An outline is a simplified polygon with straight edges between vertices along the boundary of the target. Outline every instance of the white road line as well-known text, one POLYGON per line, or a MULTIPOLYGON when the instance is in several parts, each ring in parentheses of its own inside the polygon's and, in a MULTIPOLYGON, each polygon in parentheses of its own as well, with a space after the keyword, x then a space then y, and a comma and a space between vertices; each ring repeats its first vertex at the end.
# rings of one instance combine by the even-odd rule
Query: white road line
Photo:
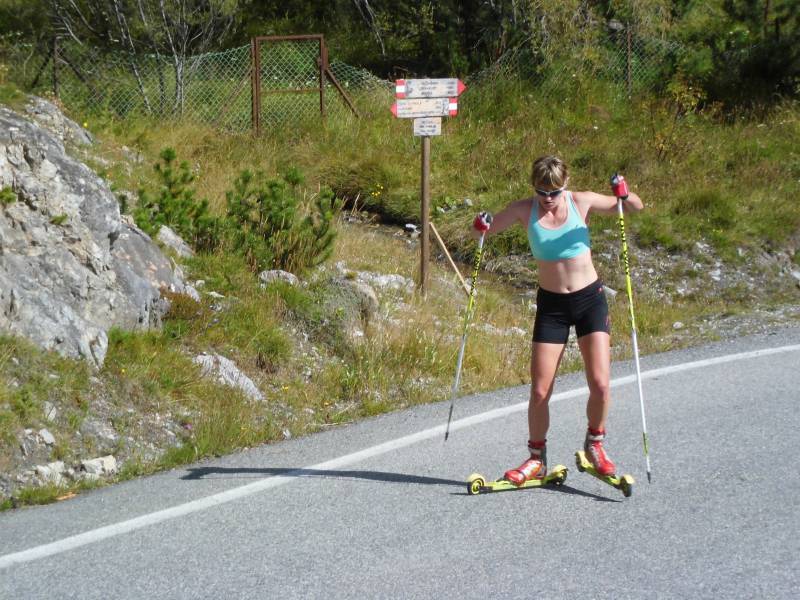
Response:
MULTIPOLYGON (((142 528, 237 500, 296 480, 296 476, 308 470, 334 470, 429 439, 444 435, 445 425, 440 425, 322 463, 298 469, 283 475, 273 476, 197 500, 145 515, 64 538, 60 540, 18 552, 0 556, 0 569, 2 569, 54 555, 142 528)), ((788 352, 800 351, 800 344, 728 355, 665 367, 642 372, 642 379, 652 379, 661 376, 735 361, 744 360, 788 352)), ((513 413, 527 410, 527 401, 497 409, 460 419, 451 423, 450 432, 506 416, 513 413)), ((587 387, 583 387, 553 395, 551 403, 587 395, 587 387)), ((612 388, 635 382, 636 376, 632 375, 614 379, 611 383, 612 388)))

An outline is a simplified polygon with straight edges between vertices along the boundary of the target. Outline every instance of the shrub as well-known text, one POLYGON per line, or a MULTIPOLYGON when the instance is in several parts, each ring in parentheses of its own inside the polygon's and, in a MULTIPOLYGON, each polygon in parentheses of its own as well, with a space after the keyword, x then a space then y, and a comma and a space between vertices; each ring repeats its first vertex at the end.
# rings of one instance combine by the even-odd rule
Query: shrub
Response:
POLYGON ((329 257, 332 252, 336 234, 333 226, 335 215, 340 206, 329 189, 325 188, 311 199, 302 196, 299 187, 303 178, 297 170, 291 169, 281 178, 265 179, 262 173, 255 174, 245 169, 234 182, 234 188, 226 193, 229 237, 235 251, 240 252, 254 271, 277 268, 297 273, 321 263, 329 257))
POLYGON ((192 185, 196 177, 191 171, 187 162, 183 161, 176 167, 176 154, 173 148, 164 148, 159 155, 162 162, 154 164, 154 169, 159 177, 161 185, 158 196, 154 197, 144 189, 140 189, 140 200, 133 214, 138 226, 152 236, 156 234, 162 225, 169 226, 194 247, 201 250, 210 249, 217 245, 219 221, 209 213, 207 200, 197 200, 192 185))
POLYGON ((0 205, 6 206, 11 204, 17 201, 17 196, 11 187, 5 187, 0 190, 0 205))

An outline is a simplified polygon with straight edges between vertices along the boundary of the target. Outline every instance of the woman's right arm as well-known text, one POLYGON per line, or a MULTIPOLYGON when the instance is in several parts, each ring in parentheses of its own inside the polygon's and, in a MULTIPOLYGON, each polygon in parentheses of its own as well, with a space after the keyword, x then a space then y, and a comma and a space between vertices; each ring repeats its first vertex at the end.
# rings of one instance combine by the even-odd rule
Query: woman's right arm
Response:
MULTIPOLYGON (((530 213, 531 199, 525 199, 513 202, 499 212, 493 215, 491 226, 487 232, 487 236, 500 233, 512 225, 518 222, 523 225, 526 225, 526 221, 530 213)), ((472 237, 476 239, 480 237, 480 233, 472 226, 471 231, 472 237)))

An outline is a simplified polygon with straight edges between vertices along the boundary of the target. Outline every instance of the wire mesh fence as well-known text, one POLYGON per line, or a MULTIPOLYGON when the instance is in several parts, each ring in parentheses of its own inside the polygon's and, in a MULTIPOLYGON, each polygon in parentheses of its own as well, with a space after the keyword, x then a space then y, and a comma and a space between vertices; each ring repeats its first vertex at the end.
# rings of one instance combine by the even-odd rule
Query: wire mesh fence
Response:
MULTIPOLYGON (((321 44, 315 39, 278 40, 180 59, 170 55, 109 53, 62 38, 47 48, 0 40, 0 55, 7 68, 1 76, 33 93, 54 93, 69 110, 84 115, 101 112, 124 118, 137 115, 202 122, 233 131, 245 131, 254 127, 253 100, 254 91, 253 64, 258 65, 260 100, 259 121, 264 128, 288 126, 320 118, 320 80, 324 91, 324 115, 337 118, 356 110, 361 115, 386 115, 393 95, 393 83, 364 70, 334 59, 327 67, 333 78, 320 76, 321 44), (354 105, 349 106, 335 83, 354 105)), ((638 37, 625 30, 609 34, 601 43, 587 45, 557 60, 545 59, 530 40, 507 52, 491 66, 464 78, 471 88, 494 86, 510 82, 526 82, 543 101, 564 92, 571 79, 589 79, 611 82, 629 94, 641 89, 652 89, 664 83, 681 49, 677 44, 638 37)))
POLYGON ((639 37, 623 30, 609 35, 598 43, 576 47, 574 51, 555 58, 542 56, 530 39, 523 42, 508 51, 490 66, 468 77, 466 81, 472 86, 486 85, 512 81, 526 81, 535 87, 538 96, 545 101, 563 91, 565 80, 596 80, 613 84, 630 95, 638 90, 654 90, 667 80, 682 49, 681 45, 674 42, 639 37))
MULTIPOLYGON (((123 118, 136 115, 197 121, 236 131, 249 130, 252 126, 252 54, 250 45, 188 58, 181 64, 167 56, 107 53, 67 40, 61 40, 47 49, 22 43, 0 44, 0 58, 7 67, 3 77, 32 93, 56 95, 71 111, 83 114, 102 112, 123 118)), ((266 126, 273 127, 320 117, 319 86, 319 45, 312 42, 300 40, 262 45, 260 49, 261 119, 266 126)), ((371 97, 374 92, 389 94, 392 84, 364 70, 335 60, 329 66, 330 71, 364 114, 370 114, 371 97)), ((324 79, 327 113, 334 116, 350 112, 329 79, 324 79)))

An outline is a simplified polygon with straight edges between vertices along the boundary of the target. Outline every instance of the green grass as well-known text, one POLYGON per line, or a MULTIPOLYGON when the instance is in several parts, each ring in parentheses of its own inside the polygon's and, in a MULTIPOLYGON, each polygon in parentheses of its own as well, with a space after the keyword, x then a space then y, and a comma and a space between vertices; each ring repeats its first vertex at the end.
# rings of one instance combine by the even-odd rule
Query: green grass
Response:
POLYGON ((25 95, 16 85, 8 83, 0 83, 0 105, 4 105, 14 109, 18 109, 23 107, 25 102, 25 95))

